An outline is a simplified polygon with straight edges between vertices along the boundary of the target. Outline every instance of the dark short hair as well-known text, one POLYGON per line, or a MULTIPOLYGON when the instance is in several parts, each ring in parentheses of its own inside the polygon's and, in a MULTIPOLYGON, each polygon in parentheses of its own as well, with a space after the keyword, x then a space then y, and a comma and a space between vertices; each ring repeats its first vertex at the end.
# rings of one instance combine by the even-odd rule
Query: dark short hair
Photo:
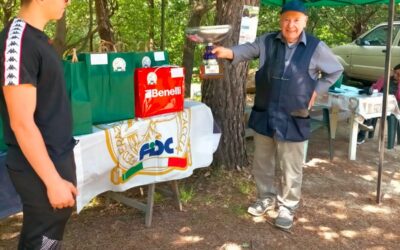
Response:
POLYGON ((33 0, 21 0, 21 6, 28 4, 33 0))
POLYGON ((397 64, 393 69, 393 70, 397 70, 400 69, 400 64, 397 64))

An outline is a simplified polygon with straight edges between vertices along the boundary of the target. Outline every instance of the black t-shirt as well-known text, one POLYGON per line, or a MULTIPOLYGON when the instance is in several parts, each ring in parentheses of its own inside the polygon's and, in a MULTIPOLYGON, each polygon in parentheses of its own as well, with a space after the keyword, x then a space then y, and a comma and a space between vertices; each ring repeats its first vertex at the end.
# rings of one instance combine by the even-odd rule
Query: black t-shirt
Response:
MULTIPOLYGON (((64 75, 61 61, 55 50, 50 43, 50 39, 41 31, 29 25, 19 18, 15 18, 0 34, 0 80, 1 86, 9 85, 32 84, 36 87, 37 94, 36 107, 34 114, 34 119, 44 139, 49 154, 53 161, 58 159, 65 155, 73 149, 75 142, 72 136, 72 117, 70 104, 66 93, 64 75)), ((4 138, 5 142, 9 147, 9 152, 19 150, 15 136, 10 127, 8 112, 6 108, 2 87, 0 90, 0 105, 1 113, 4 124, 4 138)))

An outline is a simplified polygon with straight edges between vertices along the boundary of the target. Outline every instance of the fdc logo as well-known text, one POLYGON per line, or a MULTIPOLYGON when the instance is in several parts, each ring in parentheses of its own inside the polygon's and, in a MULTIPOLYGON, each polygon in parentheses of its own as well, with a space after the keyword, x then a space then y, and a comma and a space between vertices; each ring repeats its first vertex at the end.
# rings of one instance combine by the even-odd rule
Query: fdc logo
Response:
POLYGON ((142 160, 146 155, 153 156, 157 156, 161 155, 164 151, 169 154, 173 154, 174 152, 173 148, 171 148, 171 147, 173 143, 173 139, 174 138, 170 137, 163 143, 162 141, 156 140, 153 142, 144 144, 141 148, 140 151, 140 156, 139 160, 142 160))

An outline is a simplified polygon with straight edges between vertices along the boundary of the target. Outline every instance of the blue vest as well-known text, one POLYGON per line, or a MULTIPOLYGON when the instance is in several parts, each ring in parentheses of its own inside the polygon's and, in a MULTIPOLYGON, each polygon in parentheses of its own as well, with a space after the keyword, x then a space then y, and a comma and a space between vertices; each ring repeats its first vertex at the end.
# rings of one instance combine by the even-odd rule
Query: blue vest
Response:
POLYGON ((265 43, 266 47, 266 61, 257 72, 255 81, 256 85, 256 91, 255 102, 249 120, 249 127, 253 129, 258 133, 266 136, 275 137, 279 140, 297 142, 308 140, 310 133, 310 121, 309 117, 302 117, 295 115, 301 111, 307 111, 309 102, 316 87, 317 81, 312 79, 309 74, 309 65, 313 54, 320 41, 312 36, 306 33, 307 45, 299 43, 285 72, 285 45, 281 40, 276 38, 278 33, 273 33, 266 37, 265 43))

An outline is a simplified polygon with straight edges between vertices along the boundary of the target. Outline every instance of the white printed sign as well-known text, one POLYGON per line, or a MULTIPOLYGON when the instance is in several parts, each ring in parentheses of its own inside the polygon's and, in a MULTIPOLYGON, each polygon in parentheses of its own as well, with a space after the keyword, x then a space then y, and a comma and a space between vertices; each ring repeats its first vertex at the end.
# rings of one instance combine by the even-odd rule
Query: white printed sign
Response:
POLYGON ((90 57, 91 65, 107 65, 108 63, 108 59, 107 54, 103 53, 99 54, 91 54, 90 57))
POLYGON ((239 44, 243 44, 248 42, 252 43, 256 39, 258 22, 259 8, 260 7, 255 6, 251 6, 245 5, 243 9, 240 32, 239 41, 238 45, 239 44))

